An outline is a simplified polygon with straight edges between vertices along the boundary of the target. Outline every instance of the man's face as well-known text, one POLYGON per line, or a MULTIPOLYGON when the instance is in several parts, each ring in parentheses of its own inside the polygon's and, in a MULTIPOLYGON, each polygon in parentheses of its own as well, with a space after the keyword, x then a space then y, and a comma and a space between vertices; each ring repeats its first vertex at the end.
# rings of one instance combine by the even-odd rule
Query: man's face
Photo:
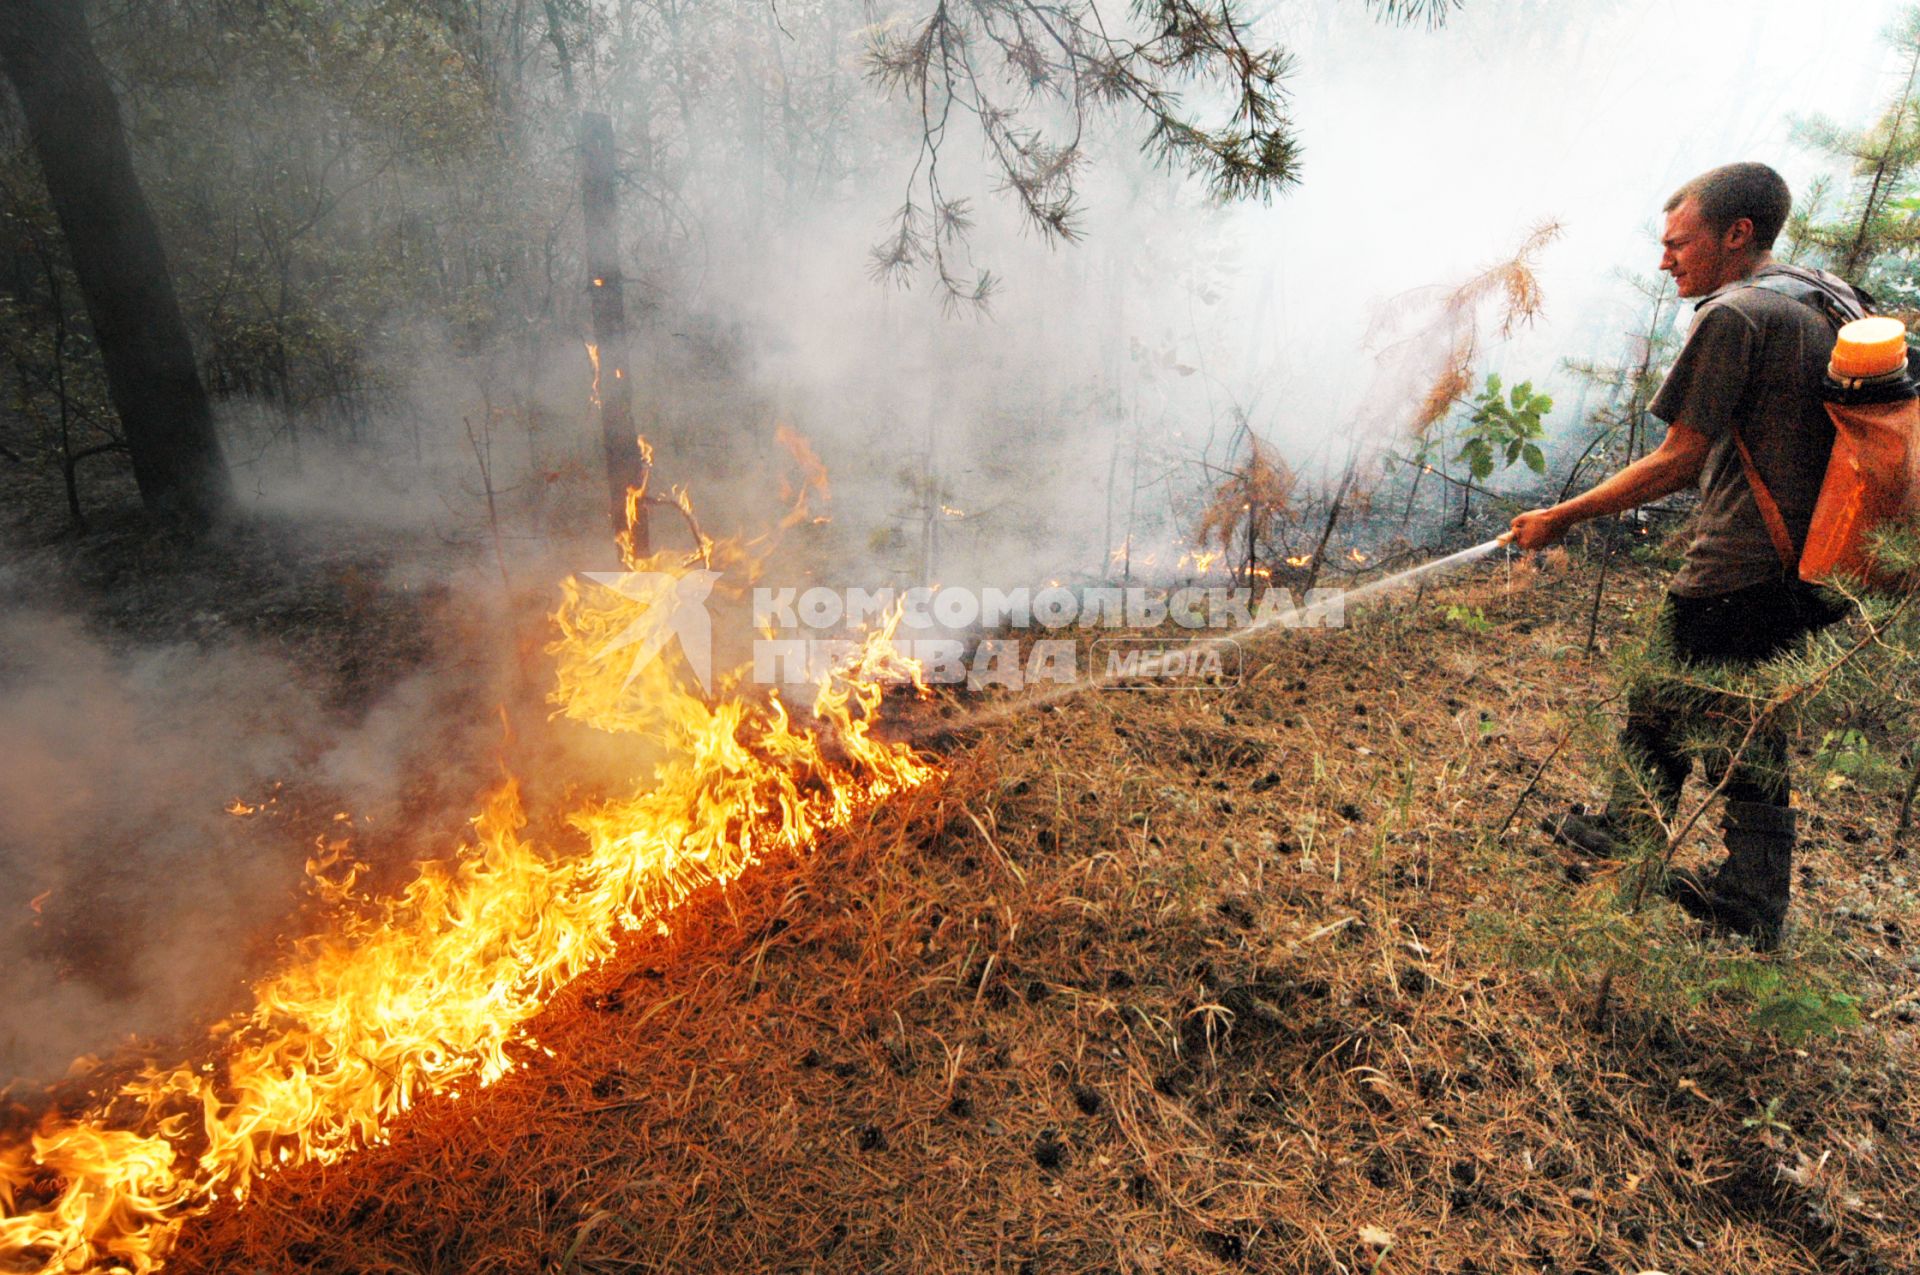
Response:
POLYGON ((1661 241, 1663 252, 1659 268, 1674 277, 1681 298, 1699 297, 1746 275, 1751 267, 1752 223, 1745 217, 1718 233, 1702 217, 1694 200, 1689 199, 1667 214, 1661 241))

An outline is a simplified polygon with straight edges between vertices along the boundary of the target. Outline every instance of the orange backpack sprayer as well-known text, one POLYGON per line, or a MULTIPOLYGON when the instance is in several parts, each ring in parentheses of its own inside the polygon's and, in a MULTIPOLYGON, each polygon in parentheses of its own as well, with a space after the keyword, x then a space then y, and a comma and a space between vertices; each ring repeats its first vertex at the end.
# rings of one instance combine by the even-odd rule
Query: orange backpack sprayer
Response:
POLYGON ((1798 552, 1781 512, 1760 476, 1744 440, 1734 436, 1740 457, 1774 546, 1787 569, 1811 584, 1843 580, 1870 588, 1896 588, 1906 582, 1877 565, 1872 552, 1873 533, 1887 526, 1913 520, 1920 511, 1920 399, 1908 374, 1906 331, 1900 320, 1872 315, 1845 324, 1838 333, 1822 395, 1836 432, 1823 484, 1813 513, 1806 544, 1798 552))

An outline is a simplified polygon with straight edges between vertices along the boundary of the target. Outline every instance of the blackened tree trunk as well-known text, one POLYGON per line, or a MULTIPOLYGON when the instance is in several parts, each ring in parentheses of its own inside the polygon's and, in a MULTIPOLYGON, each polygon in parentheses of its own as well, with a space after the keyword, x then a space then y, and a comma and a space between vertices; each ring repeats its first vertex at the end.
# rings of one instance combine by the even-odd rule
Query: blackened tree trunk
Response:
POLYGON ((629 528, 628 491, 645 491, 649 461, 636 434, 632 410, 622 275, 619 264, 617 221, 617 169, 611 123, 607 115, 591 113, 582 117, 583 207, 592 322, 598 354, 601 425, 613 527, 617 533, 630 530, 634 554, 644 556, 651 550, 646 503, 635 503, 629 528))
POLYGON ((141 496, 150 510, 199 529, 216 521, 230 505, 230 481, 156 227, 136 176, 113 90, 88 34, 81 0, 0 0, 0 67, 14 86, 63 233, 102 356, 109 394, 120 419, 141 496))

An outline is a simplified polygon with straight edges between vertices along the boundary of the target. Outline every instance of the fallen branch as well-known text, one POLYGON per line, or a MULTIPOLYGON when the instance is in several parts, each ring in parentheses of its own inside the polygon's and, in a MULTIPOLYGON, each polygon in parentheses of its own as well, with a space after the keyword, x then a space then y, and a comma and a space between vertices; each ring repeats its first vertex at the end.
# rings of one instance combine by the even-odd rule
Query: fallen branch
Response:
POLYGON ((1563 733, 1547 756, 1540 762, 1495 835, 1494 839, 1496 843, 1503 839, 1525 803, 1535 791, 1545 770, 1561 752, 1571 735, 1571 730, 1563 733))

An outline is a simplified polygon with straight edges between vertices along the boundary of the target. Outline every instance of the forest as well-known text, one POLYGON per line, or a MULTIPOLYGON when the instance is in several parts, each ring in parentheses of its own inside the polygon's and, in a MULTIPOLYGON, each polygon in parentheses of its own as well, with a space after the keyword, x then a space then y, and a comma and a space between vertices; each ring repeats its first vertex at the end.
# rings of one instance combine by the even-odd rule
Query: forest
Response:
POLYGON ((1920 975, 1914 821, 1920 778, 1920 385, 1903 361, 1920 308, 1920 4, 1854 0, 1817 15, 1786 0, 1280 0, 0 0, 0 1180, 0 1272, 1166 1272, 1883 1275, 1920 1270, 1920 975))

